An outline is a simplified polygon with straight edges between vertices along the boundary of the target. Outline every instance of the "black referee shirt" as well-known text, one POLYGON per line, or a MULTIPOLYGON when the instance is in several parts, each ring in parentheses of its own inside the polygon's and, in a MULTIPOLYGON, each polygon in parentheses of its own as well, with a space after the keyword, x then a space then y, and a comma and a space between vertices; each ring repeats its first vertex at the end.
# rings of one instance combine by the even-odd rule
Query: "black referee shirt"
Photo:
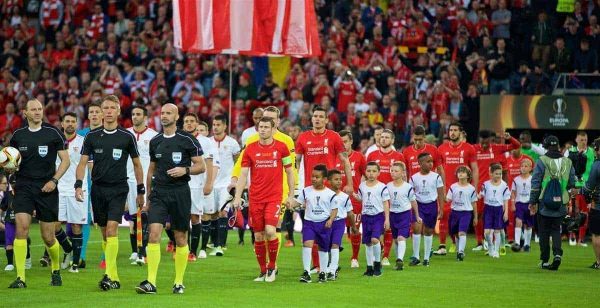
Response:
POLYGON ((86 135, 81 153, 82 155, 86 155, 93 159, 92 178, 93 183, 102 185, 121 184, 127 181, 127 165, 128 157, 135 158, 139 156, 136 140, 132 133, 121 127, 117 127, 117 129, 110 131, 103 128, 93 130, 86 135))
POLYGON ((48 181, 53 177, 56 171, 57 152, 68 148, 68 143, 63 133, 55 127, 47 123, 42 123, 40 129, 32 132, 28 126, 18 129, 14 133, 10 141, 10 145, 20 151, 22 159, 19 169, 16 173, 16 177, 17 181, 48 181))
POLYGON ((153 185, 160 186, 175 186, 188 185, 190 178, 189 174, 181 177, 175 178, 168 175, 167 171, 175 167, 187 167, 192 165, 191 157, 203 156, 203 151, 197 139, 190 134, 182 130, 177 130, 175 135, 166 137, 163 133, 156 135, 150 142, 150 160, 155 163, 155 170, 153 176, 153 185))

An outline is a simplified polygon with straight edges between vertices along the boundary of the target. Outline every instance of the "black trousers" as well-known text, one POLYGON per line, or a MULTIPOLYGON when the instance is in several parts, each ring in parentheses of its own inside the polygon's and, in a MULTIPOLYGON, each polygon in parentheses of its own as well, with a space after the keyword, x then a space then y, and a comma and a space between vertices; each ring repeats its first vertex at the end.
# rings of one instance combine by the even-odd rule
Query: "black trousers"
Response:
POLYGON ((561 247, 561 229, 562 217, 551 217, 543 216, 538 214, 537 217, 538 227, 538 231, 540 250, 540 260, 545 263, 549 261, 550 257, 550 238, 552 238, 552 248, 553 256, 563 256, 563 251, 561 247))

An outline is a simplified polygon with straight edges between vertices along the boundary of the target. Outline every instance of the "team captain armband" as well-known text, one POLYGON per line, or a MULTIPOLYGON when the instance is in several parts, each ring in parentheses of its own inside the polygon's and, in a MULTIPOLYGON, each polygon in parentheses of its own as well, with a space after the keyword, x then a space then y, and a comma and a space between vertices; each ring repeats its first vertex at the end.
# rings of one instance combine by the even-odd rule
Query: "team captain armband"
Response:
POLYGON ((292 160, 291 156, 287 156, 282 159, 282 162, 284 166, 287 166, 292 164, 292 160))

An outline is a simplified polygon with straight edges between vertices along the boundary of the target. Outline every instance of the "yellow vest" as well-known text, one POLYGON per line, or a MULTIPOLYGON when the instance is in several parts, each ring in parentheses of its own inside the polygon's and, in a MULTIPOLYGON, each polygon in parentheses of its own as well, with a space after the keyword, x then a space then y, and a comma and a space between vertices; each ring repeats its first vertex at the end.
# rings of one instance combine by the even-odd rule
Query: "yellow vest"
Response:
MULTIPOLYGON (((297 186, 298 182, 298 173, 295 164, 296 161, 295 146, 293 139, 284 133, 278 130, 273 134, 273 139, 284 143, 287 147, 290 152, 290 157, 292 160, 292 167, 294 174, 295 182, 297 186)), ((252 143, 259 141, 259 133, 255 133, 247 139, 243 149, 238 158, 233 168, 231 176, 239 178, 241 173, 241 163, 244 153, 246 146, 252 143)), ((283 188, 282 203, 286 200, 289 192, 287 182, 287 174, 283 170, 283 188)))
POLYGON ((573 13, 574 11, 574 6, 575 0, 558 0, 556 11, 556 12, 563 13, 573 13))

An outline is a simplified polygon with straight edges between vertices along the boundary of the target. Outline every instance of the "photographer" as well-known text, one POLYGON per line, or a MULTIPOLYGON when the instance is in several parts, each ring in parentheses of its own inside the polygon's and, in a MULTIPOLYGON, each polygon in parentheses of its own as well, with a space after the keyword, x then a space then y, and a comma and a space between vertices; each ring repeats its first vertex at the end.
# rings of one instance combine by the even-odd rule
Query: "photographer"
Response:
POLYGON ((582 189, 582 194, 585 198, 586 203, 590 203, 588 220, 590 232, 592 233, 592 243, 596 260, 595 261, 590 268, 595 269, 600 269, 600 138, 594 140, 593 145, 595 157, 595 161, 593 162, 589 176, 585 184, 582 189))
MULTIPOLYGON (((595 159, 595 153, 594 149, 588 146, 588 137, 586 131, 578 131, 575 139, 576 145, 572 146, 569 150, 565 152, 565 157, 571 159, 575 171, 576 179, 575 187, 578 189, 582 188, 589 178, 590 173, 592 169, 592 165, 595 159)), ((569 239, 569 244, 573 246, 577 245, 585 247, 588 245, 584 243, 587 229, 587 224, 584 222, 579 229, 579 241, 577 242, 574 234, 570 234, 569 239)), ((572 204, 573 212, 579 211, 587 213, 587 202, 584 200, 583 195, 577 195, 572 204)))
POLYGON ((551 134, 544 139, 544 148, 547 149, 546 155, 540 156, 536 163, 531 182, 530 209, 531 215, 537 214, 538 230, 540 249, 541 268, 556 271, 560 266, 563 253, 561 246, 561 224, 563 219, 567 214, 567 205, 571 197, 576 193, 575 184, 575 172, 571 160, 564 157, 559 150, 559 139, 551 134), (552 237, 553 262, 549 264, 550 250, 550 237, 552 237))

